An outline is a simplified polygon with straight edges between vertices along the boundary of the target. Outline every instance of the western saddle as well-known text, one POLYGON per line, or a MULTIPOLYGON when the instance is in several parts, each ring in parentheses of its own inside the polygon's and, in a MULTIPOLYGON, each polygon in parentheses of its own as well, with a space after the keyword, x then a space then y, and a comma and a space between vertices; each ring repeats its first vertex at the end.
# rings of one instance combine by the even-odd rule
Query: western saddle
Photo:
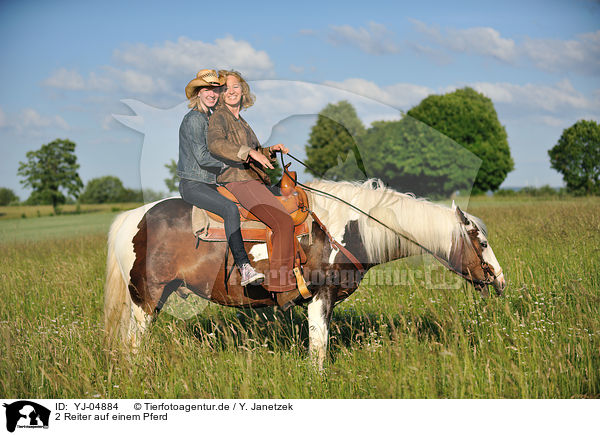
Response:
MULTIPOLYGON (((297 183, 296 171, 288 171, 289 163, 285 168, 280 184, 281 196, 276 196, 293 219, 294 225, 294 237, 295 255, 294 270, 300 294, 306 299, 312 296, 305 283, 301 271, 301 265, 306 263, 307 258, 298 240, 299 236, 310 235, 312 219, 307 219, 310 213, 307 194, 297 183)), ((266 243, 269 258, 271 257, 272 247, 271 239, 272 233, 271 229, 263 223, 249 211, 242 206, 232 193, 223 186, 218 186, 218 191, 226 198, 236 203, 240 212, 242 239, 247 242, 259 242, 266 243)), ((198 241, 220 242, 227 241, 223 219, 218 215, 194 206, 192 212, 192 230, 198 241)))

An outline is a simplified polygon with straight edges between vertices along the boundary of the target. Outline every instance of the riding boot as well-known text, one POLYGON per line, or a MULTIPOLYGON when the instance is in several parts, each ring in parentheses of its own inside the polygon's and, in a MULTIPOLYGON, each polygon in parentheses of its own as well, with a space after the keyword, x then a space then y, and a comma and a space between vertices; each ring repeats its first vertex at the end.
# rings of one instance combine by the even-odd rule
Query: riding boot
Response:
POLYGON ((301 271, 300 273, 300 268, 295 268, 294 271, 296 275, 297 283, 298 287, 290 291, 274 293, 275 300, 281 308, 285 311, 296 305, 303 300, 312 296, 308 287, 311 283, 305 280, 301 271))
POLYGON ((292 307, 296 305, 303 299, 298 289, 288 291, 284 292, 271 293, 273 294, 278 305, 285 311, 292 307))

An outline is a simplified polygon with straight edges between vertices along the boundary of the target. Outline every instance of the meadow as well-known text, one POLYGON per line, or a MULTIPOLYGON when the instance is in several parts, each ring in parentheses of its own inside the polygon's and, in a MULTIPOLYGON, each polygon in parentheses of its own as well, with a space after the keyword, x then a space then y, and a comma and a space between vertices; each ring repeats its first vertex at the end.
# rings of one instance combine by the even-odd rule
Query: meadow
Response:
POLYGON ((329 357, 323 374, 316 372, 307 359, 308 336, 305 309, 298 307, 285 313, 274 309, 242 311, 204 303, 193 295, 185 301, 191 312, 182 316, 182 300, 171 300, 152 328, 138 354, 128 357, 103 350, 102 315, 106 232, 115 212, 0 220, 0 243, 3 255, 0 261, 0 337, 5 349, 0 358, 0 396, 27 398, 482 398, 599 398, 600 390, 600 198, 540 199, 506 199, 474 198, 468 210, 486 221, 490 242, 509 282, 504 297, 483 298, 464 282, 444 287, 438 283, 455 283, 455 276, 444 272, 432 261, 420 258, 398 261, 371 270, 359 290, 335 309, 332 322, 329 357))

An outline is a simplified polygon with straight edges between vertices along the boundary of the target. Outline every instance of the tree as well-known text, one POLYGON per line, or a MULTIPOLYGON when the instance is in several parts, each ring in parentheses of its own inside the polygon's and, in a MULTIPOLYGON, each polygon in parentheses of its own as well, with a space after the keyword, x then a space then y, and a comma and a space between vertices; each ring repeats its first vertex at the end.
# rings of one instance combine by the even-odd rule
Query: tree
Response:
POLYGON ((0 206, 4 206, 8 205, 13 202, 18 202, 19 199, 10 188, 0 188, 0 206))
POLYGON ((64 203, 66 199, 61 189, 65 190, 70 195, 77 196, 83 185, 77 171, 79 167, 75 153, 76 144, 67 139, 57 139, 43 146, 38 150, 26 153, 27 162, 20 162, 17 174, 25 179, 20 182, 26 187, 33 188, 32 198, 36 200, 45 200, 51 203, 56 214, 58 204, 64 203))
POLYGON ((594 121, 579 120, 572 126, 564 130, 557 144, 548 151, 551 163, 551 167, 562 174, 568 191, 575 194, 600 194, 600 125, 594 121))
POLYGON ((144 202, 144 195, 142 191, 143 190, 138 189, 124 188, 124 192, 123 195, 121 203, 122 202, 144 202))
POLYGON ((452 139, 479 157, 483 161, 474 183, 473 192, 478 193, 497 190, 508 174, 515 167, 511 156, 505 129, 499 122, 494 106, 490 99, 470 88, 466 87, 444 95, 432 95, 426 98, 418 105, 407 112, 407 115, 421 121, 452 139))
POLYGON ((124 201, 126 194, 125 189, 120 179, 114 176, 102 176, 104 177, 94 178, 87 183, 83 192, 80 196, 79 199, 81 203, 90 203, 97 204, 119 202, 124 201))
POLYGON ((478 158, 449 138, 423 123, 405 115, 400 121, 380 121, 374 122, 363 138, 363 160, 369 176, 379 178, 391 187, 402 192, 410 192, 417 195, 436 198, 449 196, 457 190, 469 190, 477 173, 480 162, 478 158))
POLYGON ((365 178, 365 170, 358 146, 358 142, 365 132, 365 127, 359 119, 353 106, 347 101, 341 101, 336 104, 329 104, 319 113, 316 124, 312 128, 306 148, 307 163, 312 169, 308 169, 312 174, 319 177, 325 174, 327 178, 337 180, 365 178), (352 152, 356 163, 353 167, 343 166, 350 152, 352 152))
POLYGON ((165 164, 165 166, 168 170, 169 174, 169 178, 163 179, 166 185, 169 192, 177 192, 178 190, 179 178, 177 174, 177 162, 172 158, 169 163, 165 164))

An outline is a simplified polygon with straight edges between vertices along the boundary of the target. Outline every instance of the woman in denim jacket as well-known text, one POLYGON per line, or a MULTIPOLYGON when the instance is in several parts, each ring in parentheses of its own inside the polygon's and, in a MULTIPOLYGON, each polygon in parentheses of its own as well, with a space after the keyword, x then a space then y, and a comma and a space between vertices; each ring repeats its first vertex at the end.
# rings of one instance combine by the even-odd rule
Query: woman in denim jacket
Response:
POLYGON ((222 162, 214 158, 207 149, 206 138, 209 117, 218 101, 221 87, 225 81, 225 77, 219 75, 213 70, 205 69, 198 72, 197 77, 189 82, 185 89, 191 110, 184 116, 179 132, 179 159, 177 167, 177 174, 181 178, 179 189, 182 197, 186 202, 219 215, 224 219, 225 230, 234 260, 240 271, 242 279, 240 285, 245 286, 252 283, 257 284, 264 279, 264 275, 255 271, 250 264, 241 236, 239 211, 236 204, 219 194, 216 188, 216 177, 225 166, 222 162))

